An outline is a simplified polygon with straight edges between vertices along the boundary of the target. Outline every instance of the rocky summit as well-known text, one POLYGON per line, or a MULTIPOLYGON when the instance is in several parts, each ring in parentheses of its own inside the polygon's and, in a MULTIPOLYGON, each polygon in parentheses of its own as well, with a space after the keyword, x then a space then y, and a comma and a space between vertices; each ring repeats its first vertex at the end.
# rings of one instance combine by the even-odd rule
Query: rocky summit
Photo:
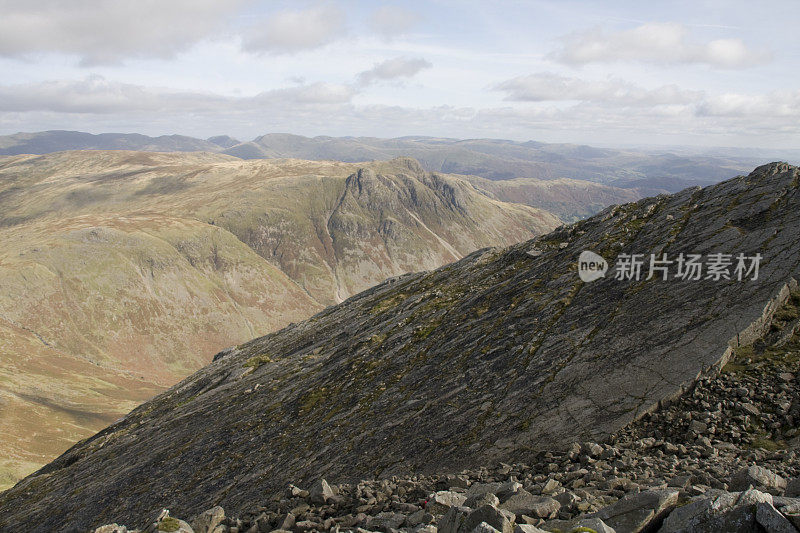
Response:
POLYGON ((220 352, 212 363, 0 495, 0 531, 122 531, 111 522, 158 531, 306 531, 340 529, 531 533, 538 531, 792 531, 800 502, 792 498, 798 471, 794 456, 798 303, 797 280, 800 270, 800 170, 777 162, 720 184, 611 208, 587 220, 510 248, 482 250, 439 270, 394 278, 276 333, 220 352), (610 264, 604 277, 585 283, 577 273, 578 256, 590 249, 610 264), (701 279, 675 279, 680 263, 667 266, 666 258, 704 257, 701 279), (758 274, 735 270, 737 255, 760 258, 758 274), (624 267, 643 257, 641 277, 624 267), (720 268, 725 256, 733 259, 728 271, 720 268))

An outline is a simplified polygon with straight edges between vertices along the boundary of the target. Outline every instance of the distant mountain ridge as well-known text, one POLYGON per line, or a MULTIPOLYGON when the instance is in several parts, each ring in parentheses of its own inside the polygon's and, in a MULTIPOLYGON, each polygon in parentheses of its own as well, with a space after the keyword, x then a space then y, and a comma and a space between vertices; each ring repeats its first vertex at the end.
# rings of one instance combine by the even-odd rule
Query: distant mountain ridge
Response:
MULTIPOLYGON (((724 179, 734 171, 744 171, 759 159, 753 156, 737 157, 731 154, 694 156, 667 150, 622 150, 570 144, 551 144, 532 141, 520 142, 497 139, 459 139, 413 136, 396 138, 305 136, 277 133, 263 135, 245 143, 226 135, 215 136, 205 140, 179 135, 153 137, 137 134, 107 133, 95 135, 81 132, 55 130, 0 136, 0 155, 40 154, 66 150, 93 149, 109 150, 114 149, 160 151, 202 151, 223 152, 243 159, 266 158, 290 158, 355 162, 390 159, 402 156, 415 158, 429 171, 474 175, 494 180, 518 178, 552 179, 567 178, 607 183, 615 181, 627 187, 626 180, 684 179, 693 184, 706 184, 724 179)), ((666 188, 672 192, 680 189, 666 188)))
POLYGON ((608 205, 628 202, 646 196, 675 192, 690 186, 711 184, 735 174, 745 172, 765 161, 752 156, 718 155, 692 155, 681 152, 607 149, 581 145, 514 141, 494 139, 458 139, 412 136, 390 139, 367 137, 307 137, 289 134, 266 134, 246 143, 222 134, 205 140, 176 135, 152 137, 136 134, 90 134, 65 130, 0 136, 0 155, 39 154, 78 149, 169 151, 203 151, 226 154, 242 159, 289 158, 354 162, 388 160, 398 157, 414 157, 426 171, 474 176, 496 182, 483 187, 501 198, 548 210, 568 221, 588 217, 608 205))

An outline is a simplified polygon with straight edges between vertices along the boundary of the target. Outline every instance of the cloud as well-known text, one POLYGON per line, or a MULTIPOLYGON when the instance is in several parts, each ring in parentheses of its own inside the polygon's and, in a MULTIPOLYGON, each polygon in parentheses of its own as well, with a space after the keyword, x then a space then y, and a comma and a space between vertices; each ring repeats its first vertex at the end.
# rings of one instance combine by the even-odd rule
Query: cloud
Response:
POLYGON ((345 13, 333 5, 322 5, 305 10, 286 10, 271 15, 261 23, 251 28, 243 38, 243 49, 253 52, 292 53, 318 48, 330 43, 344 35, 346 31, 345 13))
POLYGON ((721 68, 745 68, 764 63, 770 60, 771 56, 768 52, 751 50, 739 39, 718 39, 703 44, 691 41, 688 29, 683 25, 675 23, 648 23, 629 30, 607 33, 600 29, 594 29, 569 35, 563 39, 564 43, 562 48, 550 56, 555 59, 566 64, 577 65, 600 62, 637 61, 667 64, 705 64, 721 68))
POLYGON ((59 53, 77 55, 85 65, 117 63, 130 57, 157 58, 170 58, 200 41, 221 32, 229 19, 244 4, 246 0, 173 0, 166 2, 155 0, 139 0, 132 2, 121 2, 114 0, 74 0, 67 2, 56 0, 45 0, 34 2, 27 0, 5 0, 0 4, 2 12, 0 19, 0 56, 20 58, 42 53, 59 53))
MULTIPOLYGON (((535 100, 501 106, 474 107, 462 106, 357 105, 354 96, 356 91, 352 86, 324 83, 312 83, 269 90, 253 96, 236 97, 196 91, 189 92, 121 83, 94 76, 80 80, 0 86, 0 128, 6 132, 63 129, 91 131, 137 131, 148 134, 178 133, 206 137, 224 132, 244 138, 278 130, 307 135, 363 135, 388 137, 408 135, 534 139, 556 142, 574 142, 691 144, 697 142, 721 144, 747 143, 753 146, 793 146, 800 131, 800 91, 777 91, 764 95, 721 94, 700 96, 697 101, 659 105, 631 105, 615 98, 595 100, 535 100)), ((669 102, 673 99, 649 96, 652 101, 669 102)), ((623 82, 619 82, 623 91, 631 89, 623 82)), ((584 90, 579 83, 572 91, 584 90)))
POLYGON ((685 104, 698 101, 702 96, 702 92, 684 90, 675 85, 667 85, 654 89, 645 89, 620 79, 610 79, 602 81, 591 81, 573 77, 567 77, 551 73, 538 73, 525 76, 520 76, 497 84, 492 88, 506 93, 505 101, 535 102, 554 101, 583 101, 611 103, 628 106, 643 106, 685 104))
POLYGON ((407 9, 398 6, 386 5, 375 10, 370 17, 369 22, 372 29, 377 33, 387 38, 393 38, 408 32, 409 29, 419 22, 420 16, 416 13, 407 9))
POLYGON ((433 67, 430 62, 422 58, 414 58, 398 57, 375 64, 373 68, 362 72, 357 77, 358 83, 362 85, 368 85, 380 80, 391 80, 401 78, 409 78, 414 76, 422 70, 433 67))
POLYGON ((219 114, 227 112, 255 111, 282 106, 329 106, 349 102, 356 92, 351 86, 320 82, 266 91, 254 96, 242 97, 232 97, 200 92, 182 92, 110 81, 100 76, 90 76, 82 80, 72 81, 51 81, 39 83, 0 86, 0 111, 11 112, 24 112, 41 111, 71 114, 90 114, 163 113, 172 115, 184 113, 206 113, 219 114))
POLYGON ((793 91, 775 91, 770 93, 753 95, 730 93, 721 94, 708 99, 697 107, 697 116, 714 117, 737 117, 746 118, 759 117, 763 118, 774 117, 792 117, 800 119, 800 90, 793 91))

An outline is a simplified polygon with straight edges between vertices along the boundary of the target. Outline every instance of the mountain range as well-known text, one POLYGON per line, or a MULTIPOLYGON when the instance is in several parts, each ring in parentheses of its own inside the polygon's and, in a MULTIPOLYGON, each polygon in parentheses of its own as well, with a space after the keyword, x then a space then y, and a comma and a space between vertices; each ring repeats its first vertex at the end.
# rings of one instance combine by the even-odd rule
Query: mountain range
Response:
POLYGON ((0 331, 0 486, 9 486, 77 442, 106 426, 143 401, 208 363, 215 352, 300 320, 392 276, 439 267, 483 247, 512 244, 548 232, 562 222, 547 211, 497 200, 462 177, 425 172, 411 158, 363 164, 290 160, 243 160, 222 154, 112 151, 76 151, 0 157, 0 331))
POLYGON ((308 137, 278 133, 263 135, 245 143, 226 135, 202 139, 176 135, 150 137, 138 134, 103 133, 98 135, 68 131, 47 131, 0 136, 0 155, 39 154, 68 150, 202 151, 228 154, 242 159, 287 158, 357 162, 407 157, 415 158, 426 171, 471 175, 495 181, 494 189, 510 188, 508 195, 523 198, 532 206, 548 209, 569 222, 583 218, 612 203, 623 203, 646 196, 678 191, 689 186, 712 184, 767 161, 749 152, 733 153, 721 149, 718 153, 685 150, 612 149, 570 144, 554 144, 491 139, 460 139, 425 137, 405 137, 390 139, 366 137, 308 137), (520 194, 520 189, 530 189, 532 193, 520 194))
MULTIPOLYGON (((382 478, 385 487, 396 476, 479 470, 491 464, 506 464, 536 456, 550 474, 559 468, 557 451, 579 442, 571 472, 600 462, 622 476, 626 464, 597 444, 673 402, 702 398, 702 387, 734 360, 750 366, 758 351, 756 340, 771 332, 776 319, 797 324, 796 308, 789 314, 784 306, 795 300, 800 266, 800 169, 775 162, 723 183, 609 208, 591 218, 510 247, 483 249, 440 269, 395 277, 277 332, 222 351, 205 367, 0 495, 0 530, 27 524, 30 531, 83 529, 109 522, 141 523, 164 507, 181 516, 196 516, 217 504, 236 514, 259 507, 265 500, 299 506, 292 511, 308 514, 310 507, 285 497, 289 482, 308 487, 325 502, 334 495, 319 478, 350 484, 365 478, 382 478), (611 265, 605 276, 587 283, 578 278, 578 257, 590 249, 611 265), (680 277, 681 260, 692 254, 704 260, 701 277, 680 277), (627 268, 637 256, 651 262, 640 277, 627 268), (749 260, 747 272, 735 270, 737 258, 749 260), (749 356, 734 357, 749 345, 749 356)), ((650 494, 642 528, 619 529, 637 532, 678 504, 678 490, 650 494)), ((450 493, 429 500, 431 514, 440 500, 455 521, 460 505, 450 493)), ((779 431, 780 425, 761 428, 754 411, 742 421, 749 431, 779 431)), ((601 519, 610 519, 637 511, 627 499, 601 519)), ((495 501, 477 509, 484 513, 498 513, 495 501)), ((631 444, 638 449, 652 447, 656 438, 631 444)), ((561 485, 543 478, 542 492, 561 485)), ((303 492, 290 485, 291 496, 301 500, 303 492)), ((706 423, 691 430, 706 435, 706 423)), ((790 374, 780 378, 784 384, 796 379, 790 374)))

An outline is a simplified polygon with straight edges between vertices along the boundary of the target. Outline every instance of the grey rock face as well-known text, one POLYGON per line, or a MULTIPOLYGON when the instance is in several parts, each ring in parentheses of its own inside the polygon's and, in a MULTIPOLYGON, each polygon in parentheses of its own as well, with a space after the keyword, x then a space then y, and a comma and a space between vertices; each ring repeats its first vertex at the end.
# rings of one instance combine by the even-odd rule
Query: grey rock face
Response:
MULTIPOLYGON (((600 442, 694 384, 698 378, 726 363, 736 342, 746 344, 761 335, 800 272, 800 172, 786 164, 771 164, 738 178, 704 189, 693 189, 617 207, 533 241, 501 250, 484 250, 439 270, 394 278, 304 321, 231 350, 207 367, 141 407, 0 496, 0 531, 22 523, 39 525, 37 532, 133 521, 156 506, 167 505, 181 516, 193 516, 219 502, 231 513, 253 508, 266 496, 281 495, 290 481, 306 487, 322 477, 339 483, 408 472, 456 471, 481 465, 508 462, 532 451, 559 448, 573 442, 600 442), (613 274, 587 284, 579 280, 574 267, 579 253, 588 249, 603 255, 613 268, 621 254, 762 253, 759 280, 615 280, 613 274), (116 498, 123 485, 131 498, 116 498)), ((586 474, 579 478, 541 479, 541 494, 555 494, 566 483, 575 492, 592 479, 586 474)), ((578 461, 614 460, 593 457, 598 449, 577 445, 578 461)), ((714 444, 708 435, 698 435, 699 454, 714 455, 714 444)), ((642 450, 655 447, 655 438, 641 442, 642 450)), ((578 510, 594 510, 582 500, 578 510)))
POLYGON ((326 480, 320 479, 312 485, 308 492, 309 492, 309 496, 312 502, 316 504, 323 504, 336 495, 326 480))
POLYGON ((219 506, 216 506, 206 511, 192 521, 191 525, 195 533, 212 533, 217 526, 225 519, 225 513, 223 508, 219 506))
POLYGON ((729 489, 733 491, 743 491, 751 487, 755 488, 761 491, 777 495, 783 494, 787 484, 785 479, 766 468, 756 465, 752 465, 741 470, 732 476, 729 485, 729 489))
MULTIPOLYGON (((751 490, 741 493, 723 493, 717 497, 699 499, 675 510, 666 518, 658 533, 709 533, 723 531, 728 531, 740 533, 757 532, 758 528, 756 516, 756 511, 759 506, 765 505, 774 510, 771 496, 767 493, 762 493, 755 490, 751 490)), ((765 510, 762 514, 762 520, 777 524, 781 522, 765 510)))
POLYGON ((797 530, 791 522, 769 503, 762 503, 757 505, 756 510, 756 522, 761 526, 769 533, 797 533, 797 530))
POLYGON ((441 515, 446 513, 452 507, 457 507, 461 506, 465 503, 466 497, 464 494, 448 491, 441 491, 432 495, 426 506, 427 511, 435 515, 441 515))
POLYGON ((475 527, 475 528, 471 530, 471 533, 499 533, 499 531, 487 523, 486 522, 482 522, 475 527))
POLYGON ((517 515, 525 515, 542 518, 547 518, 554 514, 560 509, 561 505, 558 501, 552 498, 544 496, 535 496, 521 489, 519 492, 504 502, 500 507, 517 515))
POLYGON ((787 483, 784 495, 788 497, 795 497, 800 496, 800 478, 793 478, 787 482, 787 483))
POLYGON ((465 533, 473 531, 479 524, 486 523, 497 530, 503 533, 513 533, 515 516, 502 510, 490 505, 485 505, 470 513, 465 520, 460 533, 465 533))
POLYGON ((107 525, 101 526, 95 529, 93 533, 128 533, 128 529, 124 526, 121 526, 117 524, 109 524, 107 525))
POLYGON ((616 531, 630 533, 638 533, 652 529, 654 525, 659 523, 678 503, 679 492, 675 490, 663 490, 659 491, 648 491, 635 494, 630 494, 611 505, 588 517, 601 519, 616 531))

